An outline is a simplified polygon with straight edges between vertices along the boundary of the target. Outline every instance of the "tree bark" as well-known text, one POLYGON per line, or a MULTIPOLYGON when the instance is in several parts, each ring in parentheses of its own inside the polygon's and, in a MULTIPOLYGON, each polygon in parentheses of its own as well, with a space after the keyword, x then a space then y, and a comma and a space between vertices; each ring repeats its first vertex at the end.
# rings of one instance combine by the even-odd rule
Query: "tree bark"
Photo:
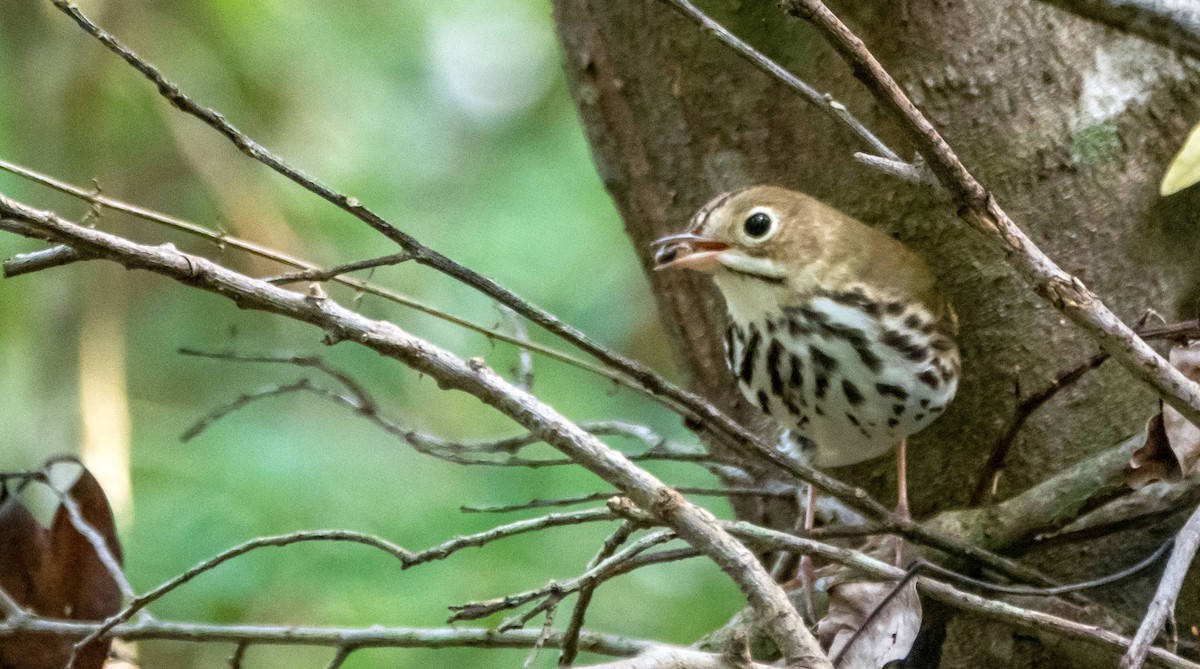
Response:
MULTIPOLYGON (((1094 353, 1098 347, 1043 302, 942 203, 854 162, 855 138, 662 3, 651 0, 554 0, 565 65, 597 165, 647 271, 651 239, 682 228, 697 207, 723 190, 755 183, 776 183, 808 192, 892 233, 925 256, 954 302, 960 319, 964 374, 958 397, 944 417, 911 440, 909 478, 915 516, 970 504, 993 448, 1007 427, 1021 393, 1035 390, 1094 353)), ((1193 227, 1200 189, 1162 201, 1156 187, 1171 156, 1200 114, 1200 69, 1160 47, 1029 0, 839 1, 830 5, 864 40, 1005 208, 1064 269, 1078 276, 1129 322, 1151 307, 1167 318, 1194 316, 1198 294, 1200 236, 1193 227)), ((1011 449, 996 492, 1002 500, 1135 432, 1154 410, 1154 396, 1115 364, 1092 372, 1030 417, 1011 449)), ((838 57, 806 25, 783 15, 771 2, 712 0, 701 4, 711 16, 822 91, 828 91, 900 153, 911 153, 838 57)), ((702 276, 648 272, 663 320, 692 386, 751 425, 762 422, 740 399, 722 361, 719 341, 725 316, 720 298, 702 276)), ((950 624, 941 666, 1031 666, 1049 647, 964 617, 950 624)), ((1066 580, 1123 567, 1148 552, 1173 526, 1143 529, 1103 540, 1030 554, 1030 559, 1066 580)), ((833 472, 886 498, 894 493, 894 467, 888 458, 833 472)), ((1154 586, 1148 577, 1105 595, 1139 618, 1154 586)), ((1180 626, 1196 624, 1200 606, 1185 594, 1180 600, 1180 626)), ((1058 658, 1053 666, 1092 666, 1086 657, 1058 658)))

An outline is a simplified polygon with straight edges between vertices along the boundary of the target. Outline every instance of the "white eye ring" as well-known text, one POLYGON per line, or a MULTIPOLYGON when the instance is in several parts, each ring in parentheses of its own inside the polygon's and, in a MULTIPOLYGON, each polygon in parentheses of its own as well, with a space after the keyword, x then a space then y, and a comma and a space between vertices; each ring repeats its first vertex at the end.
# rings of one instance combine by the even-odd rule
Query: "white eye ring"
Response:
POLYGON ((741 235, 750 243, 759 243, 767 239, 775 233, 778 227, 777 218, 772 211, 764 208, 759 208, 752 211, 741 223, 741 235))

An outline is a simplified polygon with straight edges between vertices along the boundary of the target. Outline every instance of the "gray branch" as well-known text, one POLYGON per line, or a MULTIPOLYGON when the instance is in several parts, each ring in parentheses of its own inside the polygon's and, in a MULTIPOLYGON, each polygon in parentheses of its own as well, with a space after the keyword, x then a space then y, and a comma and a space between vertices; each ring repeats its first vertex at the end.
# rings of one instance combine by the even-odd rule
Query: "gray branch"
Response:
MULTIPOLYGON (((220 625, 149 620, 114 627, 107 636, 133 641, 162 640, 203 643, 213 642, 258 645, 320 646, 336 648, 349 645, 358 648, 437 648, 461 647, 530 649, 541 634, 540 630, 515 630, 503 633, 481 628, 414 628, 373 626, 365 628, 301 627, 250 625, 220 625)), ((0 623, 0 637, 30 632, 49 634, 70 638, 82 638, 98 630, 101 624, 29 617, 0 623)), ((631 656, 658 647, 658 643, 585 631, 580 636, 580 648, 589 652, 613 656, 631 656)), ((559 648, 563 640, 562 633, 552 633, 545 641, 546 646, 559 648)))

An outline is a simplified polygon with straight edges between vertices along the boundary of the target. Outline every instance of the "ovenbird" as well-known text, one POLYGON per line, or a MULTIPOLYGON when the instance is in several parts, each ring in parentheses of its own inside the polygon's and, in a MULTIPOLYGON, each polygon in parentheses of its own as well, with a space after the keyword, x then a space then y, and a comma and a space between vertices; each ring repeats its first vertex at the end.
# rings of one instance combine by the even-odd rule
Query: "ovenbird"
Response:
POLYGON ((959 354, 953 339, 956 323, 952 309, 936 290, 931 271, 919 257, 895 239, 805 194, 777 187, 754 186, 720 195, 698 211, 686 231, 657 240, 656 269, 686 268, 711 274, 725 301, 729 317, 725 341, 727 361, 745 398, 781 424, 817 467, 837 467, 876 458, 899 445, 900 486, 898 512, 907 517, 904 452, 905 438, 931 423, 955 396, 960 370, 959 354))

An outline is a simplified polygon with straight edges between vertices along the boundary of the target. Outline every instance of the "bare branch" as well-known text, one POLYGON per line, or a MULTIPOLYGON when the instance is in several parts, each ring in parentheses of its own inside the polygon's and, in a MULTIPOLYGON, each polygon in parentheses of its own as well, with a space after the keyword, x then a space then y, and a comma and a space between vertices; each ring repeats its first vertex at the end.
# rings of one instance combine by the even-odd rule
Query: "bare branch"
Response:
POLYGON ((180 441, 187 442, 197 437, 217 422, 237 411, 244 408, 258 400, 307 391, 318 391, 307 378, 302 378, 289 384, 275 385, 242 394, 230 402, 215 409, 201 417, 184 431, 180 436, 180 441))
POLYGON ((1110 357, 1106 352, 1100 352, 1082 363, 1061 374, 1039 390, 1020 399, 1009 425, 993 447, 992 452, 979 477, 972 498, 973 505, 983 505, 993 497, 996 486, 1003 471, 1012 445, 1026 421, 1053 397, 1079 380, 1088 372, 1097 368, 1110 357))
POLYGON ((4 617, 0 620, 4 620, 6 623, 10 623, 14 620, 22 618, 28 615, 26 611, 7 591, 0 587, 0 612, 4 612, 4 617))
POLYGON ((1049 4, 1116 29, 1130 33, 1195 58, 1200 58, 1200 10, 1185 0, 1180 1, 1164 0, 1042 0, 1049 4))
POLYGON ((523 665, 523 669, 530 669, 544 646, 545 641, 553 631, 554 620, 558 605, 561 601, 561 597, 554 600, 548 607, 545 612, 544 622, 538 639, 535 643, 523 665))
POLYGON ((1176 601, 1200 544, 1200 507, 1198 507, 1175 536, 1175 545, 1163 575, 1144 619, 1139 627, 1132 643, 1120 662, 1119 669, 1142 669, 1151 646, 1169 617, 1173 615, 1176 601))
POLYGON ((354 651, 357 650, 357 647, 348 645, 342 645, 337 648, 326 669, 339 669, 354 651))
POLYGON ((94 641, 107 635, 115 627, 130 620, 134 614, 182 585, 232 559, 262 547, 280 547, 302 542, 321 541, 341 541, 358 543, 374 547, 386 552, 401 561, 402 565, 408 566, 414 557, 410 551, 385 540, 362 533, 340 530, 296 532, 292 534, 258 538, 236 546, 198 564, 142 595, 134 597, 123 610, 105 620, 103 624, 76 644, 76 649, 81 649, 94 641))
MULTIPOLYGON (((508 505, 484 506, 463 506, 459 509, 465 513, 503 513, 541 508, 551 508, 606 500, 614 496, 616 492, 608 491, 568 498, 550 499, 536 499, 523 503, 508 505)), ((794 489, 758 488, 707 488, 678 486, 673 489, 680 494, 701 496, 778 498, 787 499, 794 496, 794 489)))
MULTIPOLYGON (((891 163, 902 163, 900 157, 868 129, 841 104, 829 96, 820 93, 810 85, 797 77, 733 34, 723 26, 709 17, 689 0, 664 0, 682 14, 700 25, 703 30, 718 39, 760 70, 782 82, 827 116, 848 129, 860 142, 891 163)), ((875 167, 872 162, 862 161, 867 165, 875 167)))
POLYGON ((633 558, 649 549, 678 538, 674 532, 658 530, 634 542, 585 571, 581 576, 563 582, 553 581, 541 588, 486 601, 469 603, 449 607, 455 613, 446 621, 451 623, 462 620, 476 620, 502 611, 516 608, 537 600, 559 599, 578 591, 586 585, 595 585, 600 582, 628 572, 633 569, 633 558))
POLYGON ((250 645, 248 642, 242 641, 237 643, 232 654, 228 659, 229 665, 229 669, 241 669, 245 655, 250 645))
POLYGON ((692 669, 770 669, 771 665, 754 662, 747 662, 740 658, 707 653, 689 649, 663 648, 653 650, 628 659, 596 665, 589 665, 586 669, 677 669, 681 668, 692 669))
POLYGON ((970 508, 943 512, 926 522, 933 528, 957 528, 971 541, 994 550, 1007 550, 1022 546, 1028 547, 1030 541, 1068 526, 1085 512, 1129 492, 1122 473, 1132 453, 1144 439, 1144 435, 1135 435, 1109 449, 1074 465, 1015 496, 986 508, 970 508))
POLYGON ((1174 542, 1173 538, 1164 542, 1152 553, 1141 561, 1113 573, 1079 582, 1049 588, 1035 588, 991 583, 960 574, 923 559, 915 562, 910 568, 909 573, 932 573, 958 585, 976 588, 985 592, 1033 597, 1052 597, 1101 587, 1121 582, 1145 571, 1160 561, 1174 542))
MULTIPOLYGON (((564 634, 564 642, 558 663, 560 667, 570 667, 578 655, 578 636, 584 624, 587 610, 599 582, 584 585, 580 591, 570 620, 564 634)), ((634 521, 627 521, 605 540, 597 555, 588 563, 587 568, 592 570, 607 559, 637 531, 641 524, 634 521)))
POLYGON ((536 518, 518 521, 496 527, 480 533, 453 538, 443 543, 412 555, 412 562, 419 563, 443 559, 458 551, 468 547, 479 547, 496 540, 549 528, 593 522, 615 520, 620 516, 606 507, 565 513, 554 513, 536 518))
POLYGON ((1171 515, 1200 503, 1200 481, 1194 476, 1176 482, 1158 481, 1114 500, 1074 520, 1057 531, 1038 538, 1039 542, 1045 544, 1060 543, 1105 535, 1135 526, 1143 526, 1171 515))
POLYGON ((345 274, 356 271, 400 264, 412 259, 411 255, 406 252, 376 258, 358 261, 323 270, 316 269, 306 270, 279 275, 264 280, 275 285, 286 285, 292 283, 309 281, 320 282, 331 281, 345 274))
POLYGON ((922 160, 911 163, 881 157, 859 152, 853 155, 855 160, 882 173, 900 180, 924 186, 932 190, 934 195, 939 199, 944 200, 950 198, 948 194, 922 160))
POLYGON ((136 594, 117 559, 113 553, 104 537, 85 519, 79 505, 73 497, 67 492, 59 490, 47 481, 46 485, 56 494, 72 525, 91 545, 98 558, 118 586, 123 596, 127 599, 133 599, 136 594))
POLYGON ((166 582, 141 597, 133 596, 127 608, 106 621, 106 625, 119 624, 131 618, 134 613, 185 583, 227 561, 258 549, 269 547, 281 547, 303 542, 326 541, 359 543, 377 548, 400 560, 402 570, 422 564, 443 559, 467 547, 481 547, 492 542, 526 533, 553 528, 599 521, 608 521, 620 518, 618 514, 606 508, 600 508, 566 513, 552 514, 502 525, 479 533, 456 537, 419 552, 414 552, 375 536, 344 530, 327 530, 305 531, 284 535, 257 538, 234 547, 198 564, 182 574, 166 582))
POLYGON ((83 259, 74 249, 66 246, 57 246, 38 251, 16 255, 2 264, 3 278, 11 278, 63 266, 83 259))
MULTIPOLYGON (((308 392, 320 398, 349 409, 391 435, 407 443, 420 453, 460 465, 506 466, 535 468, 575 464, 571 459, 528 459, 516 455, 520 449, 542 441, 531 433, 519 436, 471 444, 464 444, 408 429, 383 415, 377 402, 360 382, 344 371, 330 365, 318 356, 280 355, 251 355, 199 351, 185 348, 178 351, 185 355, 238 362, 286 364, 315 369, 331 377, 350 392, 350 397, 315 386, 305 378, 289 384, 275 385, 243 394, 201 417, 180 436, 186 442, 196 437, 220 420, 256 401, 296 392, 308 392), (506 459, 478 458, 475 454, 509 453, 506 459)), ((645 453, 627 455, 633 461, 664 460, 695 463, 719 474, 742 473, 732 465, 715 463, 710 456, 669 442, 644 426, 614 421, 594 421, 580 426, 596 435, 614 435, 636 439, 651 446, 645 453)), ((536 504, 532 506, 558 506, 604 499, 607 494, 558 504, 536 504)))
MULTIPOLYGON (((440 648, 461 647, 530 649, 540 635, 540 631, 518 630, 503 633, 483 628, 416 628, 373 626, 362 628, 266 626, 262 625, 218 625, 147 620, 137 623, 121 625, 109 631, 106 636, 123 638, 128 641, 163 640, 202 643, 229 643, 249 645, 277 645, 338 647, 349 645, 359 648, 440 648)), ((31 617, 23 620, 0 623, 0 637, 28 632, 80 638, 93 634, 102 624, 31 617)), ((588 652, 614 656, 630 656, 660 646, 654 642, 585 631, 580 638, 581 648, 588 652)), ((545 641, 546 647, 561 647, 562 634, 552 633, 545 641)))

